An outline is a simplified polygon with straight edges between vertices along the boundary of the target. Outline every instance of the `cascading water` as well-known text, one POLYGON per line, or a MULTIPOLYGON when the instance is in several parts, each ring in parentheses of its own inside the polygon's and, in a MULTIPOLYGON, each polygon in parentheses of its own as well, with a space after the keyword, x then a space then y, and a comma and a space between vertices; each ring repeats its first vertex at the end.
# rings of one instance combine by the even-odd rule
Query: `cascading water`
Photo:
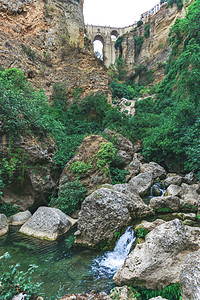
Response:
POLYGON ((99 276, 112 275, 122 266, 126 258, 130 251, 131 247, 135 240, 134 234, 134 230, 132 227, 128 227, 125 232, 120 238, 117 243, 113 251, 109 251, 104 254, 104 255, 100 257, 95 259, 94 262, 93 270, 97 271, 99 276))
POLYGON ((162 182, 158 182, 156 183, 151 187, 150 192, 150 198, 157 196, 164 196, 164 195, 166 191, 166 189, 162 182))

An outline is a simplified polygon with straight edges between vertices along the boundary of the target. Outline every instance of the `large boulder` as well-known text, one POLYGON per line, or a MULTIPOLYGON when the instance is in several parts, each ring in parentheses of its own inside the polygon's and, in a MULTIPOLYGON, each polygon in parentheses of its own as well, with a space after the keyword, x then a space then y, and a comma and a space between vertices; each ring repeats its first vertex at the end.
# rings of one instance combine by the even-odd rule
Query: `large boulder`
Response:
POLYGON ((123 265, 114 276, 114 282, 119 285, 128 285, 139 286, 151 289, 158 289, 163 288, 171 284, 179 282, 179 277, 181 266, 184 262, 187 255, 191 252, 200 249, 200 228, 185 226, 180 220, 176 219, 175 220, 162 224, 154 229, 146 235, 145 242, 142 244, 138 244, 126 259, 123 265))
POLYGON ((181 208, 184 212, 185 211, 197 212, 199 203, 200 203, 200 196, 198 193, 199 185, 197 184, 190 185, 183 183, 182 182, 181 189, 181 208))
POLYGON ((146 205, 140 196, 138 195, 130 184, 126 183, 127 184, 117 184, 113 186, 114 190, 119 191, 117 192, 123 193, 128 197, 134 201, 135 205, 134 213, 133 211, 132 213, 132 218, 139 218, 146 217, 154 215, 154 212, 152 208, 149 207, 151 206, 146 205))
POLYGON ((129 172, 130 173, 126 175, 126 181, 129 182, 129 180, 139 174, 140 170, 141 160, 141 158, 138 153, 135 153, 133 157, 133 159, 130 163, 126 168, 129 172))
POLYGON ((169 176, 167 176, 167 177, 164 181, 165 186, 167 187, 171 185, 176 185, 180 186, 183 181, 183 177, 180 176, 175 174, 169 174, 169 176))
POLYGON ((179 211, 180 205, 180 199, 177 197, 168 196, 164 197, 155 197, 151 198, 150 203, 150 207, 152 208, 158 213, 176 212, 179 211))
POLYGON ((100 136, 96 135, 90 135, 83 140, 81 145, 78 148, 74 157, 68 162, 63 171, 60 178, 59 186, 59 190, 62 190, 63 185, 67 182, 76 180, 78 176, 81 182, 87 189, 88 194, 95 190, 97 186, 108 183, 111 183, 111 178, 108 173, 108 165, 106 164, 101 167, 98 163, 98 154, 102 146, 109 143, 106 139, 100 136))
POLYGON ((21 227, 19 231, 22 233, 42 239, 52 240, 56 240, 58 237, 66 232, 71 228, 72 224, 67 216, 61 211, 59 209, 47 207, 39 207, 37 210, 29 220, 21 227))
POLYGON ((134 150, 134 146, 131 141, 120 134, 114 131, 112 131, 106 128, 104 131, 104 133, 109 137, 107 138, 111 139, 116 146, 117 149, 120 150, 124 151, 132 157, 135 151, 134 150))
POLYGON ((195 300, 200 299, 200 249, 199 251, 191 253, 187 256, 185 261, 181 268, 180 276, 180 280, 181 292, 182 300, 195 300))
POLYGON ((27 211, 16 213, 18 214, 13 215, 10 217, 10 221, 11 225, 16 226, 23 225, 26 221, 27 223, 28 219, 33 215, 29 212, 31 211, 25 210, 27 211))
POLYGON ((104 131, 109 140, 110 138, 118 151, 117 152, 116 157, 112 164, 117 167, 120 168, 122 168, 126 166, 131 162, 134 152, 134 147, 131 141, 120 134, 114 131, 112 131, 106 128, 104 131))
POLYGON ((129 183, 135 191, 136 192, 141 196, 142 196, 148 193, 149 190, 153 183, 153 177, 152 172, 144 172, 146 173, 142 173, 136 176, 129 181, 129 183))
POLYGON ((0 214, 0 236, 6 234, 8 230, 8 223, 7 218, 4 214, 0 214))
POLYGON ((137 234, 139 229, 142 228, 149 232, 153 230, 156 227, 164 223, 165 223, 165 221, 161 219, 156 219, 155 221, 151 222, 146 221, 142 221, 140 224, 135 227, 134 231, 137 236, 137 234))
POLYGON ((165 178, 166 177, 166 173, 165 169, 161 166, 154 162, 151 162, 147 164, 142 164, 140 167, 140 172, 143 173, 148 172, 152 172, 153 178, 154 179, 158 178, 161 179, 165 178))
POLYGON ((75 235, 76 237, 75 242, 78 244, 83 244, 91 247, 108 242, 113 240, 115 236, 115 232, 120 231, 124 228, 131 222, 132 218, 137 218, 137 216, 143 213, 146 207, 141 198, 136 194, 125 194, 117 191, 113 189, 101 188, 90 195, 83 201, 79 215, 78 220, 78 229, 75 235))
POLYGON ((165 194, 166 196, 170 196, 174 197, 175 196, 180 197, 181 193, 181 187, 177 185, 172 184, 170 185, 169 185, 167 189, 165 194))

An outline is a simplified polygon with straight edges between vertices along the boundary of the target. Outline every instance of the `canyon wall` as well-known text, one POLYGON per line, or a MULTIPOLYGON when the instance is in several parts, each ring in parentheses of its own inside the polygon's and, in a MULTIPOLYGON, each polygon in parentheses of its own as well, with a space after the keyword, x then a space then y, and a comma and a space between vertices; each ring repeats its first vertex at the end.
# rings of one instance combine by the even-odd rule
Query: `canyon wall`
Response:
POLYGON ((156 72, 158 81, 161 81, 164 76, 163 71, 163 67, 160 73, 159 70, 160 63, 166 62, 168 60, 170 52, 170 47, 168 41, 168 37, 171 27, 175 22, 177 18, 184 18, 186 11, 186 5, 180 11, 175 4, 171 7, 166 8, 167 3, 164 3, 155 15, 151 15, 143 20, 143 24, 130 32, 125 34, 122 44, 122 50, 123 48, 122 56, 125 61, 127 65, 129 70, 134 69, 132 68, 141 64, 146 66, 150 69, 157 68, 156 72), (142 36, 144 40, 140 52, 136 54, 136 45, 134 37, 138 37, 142 36), (145 29, 145 25, 149 25, 149 32, 150 34, 148 38, 144 37, 145 29))
POLYGON ((96 59, 90 50, 91 48, 89 43, 84 37, 83 0, 79 1, 75 0, 20 0, 0 0, 0 66, 4 68, 12 68, 16 67, 22 69, 34 86, 38 88, 44 88, 48 95, 52 90, 52 86, 57 82, 62 82, 69 91, 69 95, 72 90, 77 87, 82 88, 86 93, 91 91, 95 92, 99 90, 108 93, 108 82, 106 69, 101 62, 96 59))

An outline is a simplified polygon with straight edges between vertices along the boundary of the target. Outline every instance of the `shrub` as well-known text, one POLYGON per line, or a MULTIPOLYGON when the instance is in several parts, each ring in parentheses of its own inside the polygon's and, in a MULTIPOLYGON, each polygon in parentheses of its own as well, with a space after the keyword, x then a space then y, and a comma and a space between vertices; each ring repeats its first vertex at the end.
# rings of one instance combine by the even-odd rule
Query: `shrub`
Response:
POLYGON ((80 174, 85 173, 88 169, 92 168, 92 165, 91 164, 87 165, 85 162, 81 161, 76 161, 72 163, 69 167, 69 169, 75 173, 80 174))
POLYGON ((97 162, 97 167, 101 169, 102 167, 103 169, 106 165, 110 165, 113 160, 114 160, 116 152, 118 151, 116 149, 111 142, 102 142, 100 145, 100 149, 98 153, 96 154, 97 162))
POLYGON ((180 286, 177 282, 177 284, 170 285, 162 289, 158 290, 151 290, 137 287, 131 288, 135 293, 138 293, 134 296, 138 299, 146 300, 151 299, 151 298, 160 296, 169 300, 181 300, 181 293, 180 286))
POLYGON ((124 80, 125 77, 127 73, 127 70, 125 62, 121 57, 120 57, 116 59, 114 64, 111 64, 109 67, 109 75, 112 79, 116 79, 120 81, 124 80))
POLYGON ((60 190, 57 198, 53 196, 51 197, 49 205, 57 208, 64 212, 64 213, 69 215, 78 209, 79 209, 81 203, 84 199, 86 191, 86 189, 79 180, 74 180, 76 181, 65 183, 60 190))
POLYGON ((141 20, 140 19, 137 23, 137 27, 141 27, 139 26, 143 25, 143 21, 141 20))
POLYGON ((136 56, 139 55, 140 52, 144 41, 144 38, 141 36, 137 36, 139 37, 134 37, 135 47, 135 54, 136 56))
POLYGON ((21 271, 19 270, 20 264, 12 265, 8 265, 8 262, 11 258, 9 254, 10 253, 5 253, 4 255, 0 257, 0 264, 2 273, 0 275, 0 280, 1 284, 0 289, 0 298, 5 300, 9 300, 13 298, 14 296, 19 294, 22 293, 26 294, 26 298, 27 300, 38 293, 42 284, 43 283, 37 283, 39 282, 33 284, 31 281, 31 276, 37 266, 35 265, 30 265, 30 266, 26 272, 21 271))
POLYGON ((150 25, 148 24, 145 25, 145 30, 144 34, 145 38, 148 38, 150 35, 150 25))
POLYGON ((122 54, 122 44, 124 37, 125 36, 119 36, 116 41, 115 44, 115 48, 116 50, 119 49, 121 56, 122 54))
POLYGON ((19 208, 18 206, 14 206, 14 204, 10 203, 7 204, 3 203, 0 202, 0 213, 4 214, 8 217, 9 217, 19 212, 19 208))
POLYGON ((178 9, 181 10, 183 6, 183 1, 181 0, 167 0, 168 3, 167 4, 166 8, 170 7, 168 6, 172 7, 174 3, 176 4, 178 9))
POLYGON ((125 169, 123 170, 122 170, 118 168, 111 167, 109 168, 110 170, 110 174, 112 179, 112 183, 113 185, 115 184, 119 184, 126 183, 126 175, 130 174, 129 173, 129 171, 125 169))
POLYGON ((137 232, 136 236, 137 238, 141 238, 145 239, 146 235, 150 232, 148 230, 142 227, 140 227, 137 232))

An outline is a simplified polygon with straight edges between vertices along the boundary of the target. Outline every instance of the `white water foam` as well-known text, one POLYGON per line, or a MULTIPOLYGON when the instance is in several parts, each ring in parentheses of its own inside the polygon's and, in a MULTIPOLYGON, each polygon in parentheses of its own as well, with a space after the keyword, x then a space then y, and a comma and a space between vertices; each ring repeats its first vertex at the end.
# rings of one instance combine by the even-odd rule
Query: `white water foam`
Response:
POLYGON ((113 275, 123 264, 126 258, 130 251, 131 247, 135 240, 134 233, 134 231, 132 227, 128 227, 125 232, 120 238, 117 243, 113 251, 108 251, 102 256, 94 260, 94 263, 93 270, 97 271, 97 269, 98 269, 99 276, 107 274, 113 275))

